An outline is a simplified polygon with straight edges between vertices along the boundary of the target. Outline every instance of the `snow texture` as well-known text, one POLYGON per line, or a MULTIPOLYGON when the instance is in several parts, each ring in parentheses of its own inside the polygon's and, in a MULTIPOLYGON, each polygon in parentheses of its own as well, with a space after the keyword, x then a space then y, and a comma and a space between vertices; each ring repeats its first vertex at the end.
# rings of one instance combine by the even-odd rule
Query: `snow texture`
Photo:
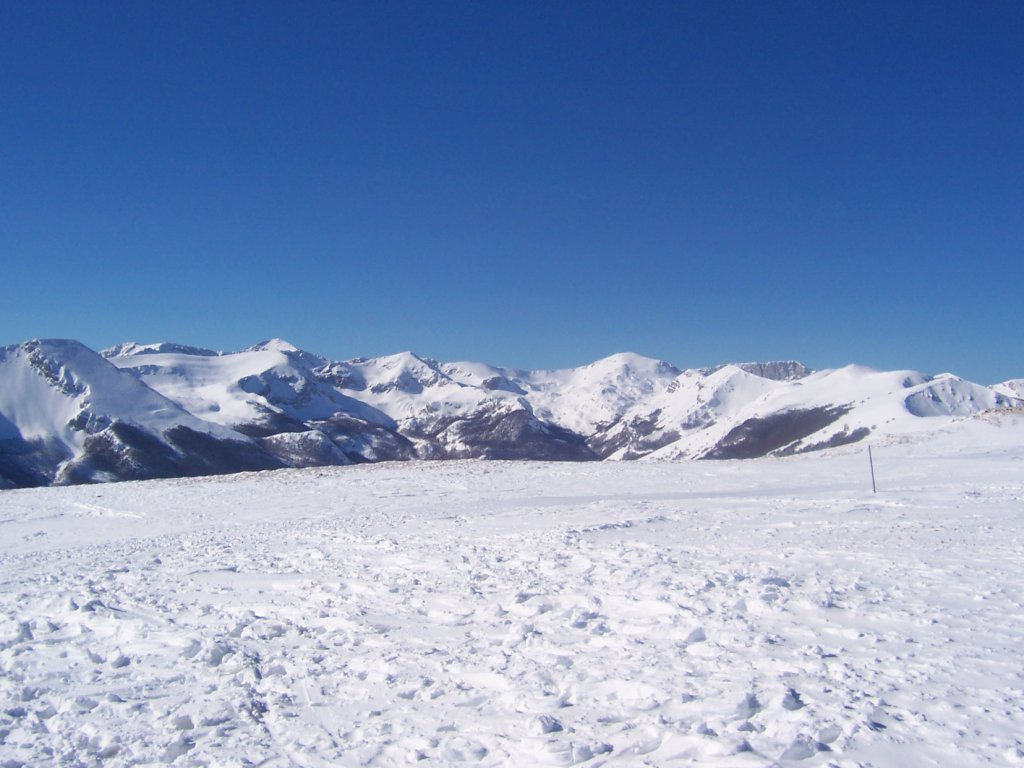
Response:
POLYGON ((232 766, 389 766, 408 765, 763 766, 1024 765, 1024 659, 1024 416, 1002 412, 971 419, 959 430, 874 450, 879 493, 872 493, 863 449, 747 461, 556 464, 463 461, 368 465, 0 492, 0 763, 4 766, 125 765, 232 766))

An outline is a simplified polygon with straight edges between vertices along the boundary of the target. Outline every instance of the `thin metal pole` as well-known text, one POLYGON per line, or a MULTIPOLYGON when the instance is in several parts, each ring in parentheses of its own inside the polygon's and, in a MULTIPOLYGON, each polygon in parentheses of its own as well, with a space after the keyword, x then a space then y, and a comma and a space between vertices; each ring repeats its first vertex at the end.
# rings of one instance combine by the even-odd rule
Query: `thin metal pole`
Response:
POLYGON ((869 464, 871 472, 872 487, 873 493, 877 493, 873 463, 872 451, 870 446, 868 446, 869 460, 869 464))

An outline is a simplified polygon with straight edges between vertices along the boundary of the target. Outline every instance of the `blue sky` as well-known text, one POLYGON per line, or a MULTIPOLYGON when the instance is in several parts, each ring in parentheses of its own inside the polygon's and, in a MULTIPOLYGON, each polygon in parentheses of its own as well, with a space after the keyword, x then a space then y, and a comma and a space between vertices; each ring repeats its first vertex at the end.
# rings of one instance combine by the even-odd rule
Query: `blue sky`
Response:
POLYGON ((1021 317, 1024 251, 1024 3, 574 2, 75 3, 70 1, 0 5, 0 344, 51 336, 74 337, 97 349, 121 341, 176 341, 232 350, 275 336, 335 359, 412 350, 444 360, 470 359, 529 368, 574 366, 627 349, 684 366, 795 357, 818 369, 851 363, 955 373, 987 383, 1024 375, 1021 317))

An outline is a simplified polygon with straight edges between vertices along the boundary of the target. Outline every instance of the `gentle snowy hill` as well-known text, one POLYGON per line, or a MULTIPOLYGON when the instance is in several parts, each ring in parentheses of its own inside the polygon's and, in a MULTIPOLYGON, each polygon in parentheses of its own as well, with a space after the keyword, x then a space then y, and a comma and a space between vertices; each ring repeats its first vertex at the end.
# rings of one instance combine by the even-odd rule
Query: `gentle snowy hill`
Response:
POLYGON ((607 462, 587 465, 464 461, 357 466, 0 493, 0 766, 74 766, 567 766, 618 768, 1020 766, 1024 757, 1024 514, 1024 414, 1003 410, 961 420, 958 429, 874 451, 879 492, 872 493, 867 456, 833 451, 778 459, 720 462, 607 462))
POLYGON ((0 484, 16 486, 205 473, 286 466, 303 467, 392 460, 473 458, 566 460, 629 459, 722 459, 795 454, 852 444, 870 437, 876 442, 906 441, 947 428, 975 414, 1023 406, 1018 380, 987 388, 948 374, 932 377, 913 371, 882 372, 858 366, 815 372, 794 361, 736 364, 684 371, 664 362, 624 352, 578 368, 550 371, 526 371, 470 362, 444 363, 408 352, 376 358, 331 361, 274 338, 238 352, 225 353, 179 344, 120 344, 98 355, 74 341, 32 342, 4 349, 0 361, 0 484))

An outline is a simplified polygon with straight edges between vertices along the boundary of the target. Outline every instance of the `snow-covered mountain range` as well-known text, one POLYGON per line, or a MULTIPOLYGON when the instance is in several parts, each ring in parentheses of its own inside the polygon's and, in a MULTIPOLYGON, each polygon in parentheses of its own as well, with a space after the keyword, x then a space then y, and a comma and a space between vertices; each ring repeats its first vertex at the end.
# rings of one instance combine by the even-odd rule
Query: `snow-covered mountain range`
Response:
POLYGON ((686 370, 634 354, 617 354, 584 367, 555 371, 526 371, 473 363, 442 363, 407 352, 378 358, 333 362, 275 339, 236 353, 223 353, 177 344, 122 344, 99 353, 71 340, 37 340, 0 349, 0 488, 180 476, 390 460, 470 458, 561 460, 641 459, 722 459, 794 454, 851 444, 866 439, 902 440, 939 430, 983 412, 1024 407, 1021 379, 987 387, 947 374, 931 376, 912 371, 883 372, 857 366, 814 372, 797 362, 752 363, 686 370))

